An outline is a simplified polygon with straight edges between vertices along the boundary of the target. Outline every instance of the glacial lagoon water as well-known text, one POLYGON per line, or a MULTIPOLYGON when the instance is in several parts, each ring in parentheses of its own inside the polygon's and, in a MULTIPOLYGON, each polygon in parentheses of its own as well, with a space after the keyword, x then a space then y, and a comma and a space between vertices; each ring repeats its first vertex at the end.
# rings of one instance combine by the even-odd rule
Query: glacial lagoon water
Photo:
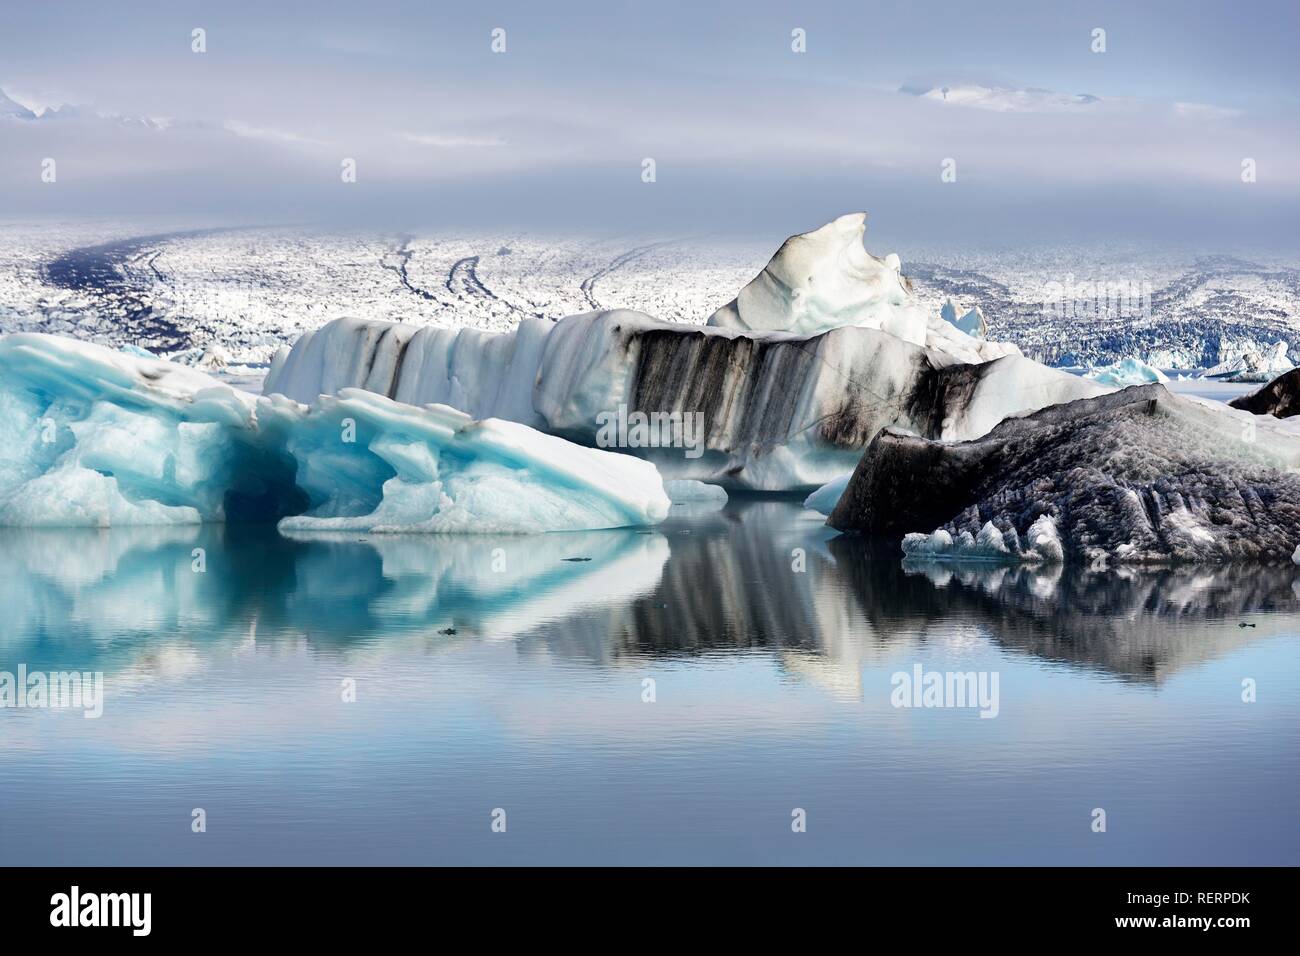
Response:
POLYGON ((531 537, 287 536, 256 527, 0 532, 0 671, 103 671, 103 716, 88 720, 76 709, 0 709, 0 864, 755 864, 1297 864, 1300 856, 1300 568, 1094 573, 912 567, 858 539, 838 537, 792 500, 747 499, 715 512, 680 506, 661 528, 531 537), (895 675, 934 672, 997 675, 996 718, 973 707, 895 707, 895 675), (203 809, 207 832, 192 832, 195 808, 203 809), (1095 808, 1105 809, 1106 832, 1094 832, 1095 808), (1254 681, 1255 702, 1243 702, 1243 681, 1254 681), (496 809, 504 810, 505 832, 492 832, 496 809))

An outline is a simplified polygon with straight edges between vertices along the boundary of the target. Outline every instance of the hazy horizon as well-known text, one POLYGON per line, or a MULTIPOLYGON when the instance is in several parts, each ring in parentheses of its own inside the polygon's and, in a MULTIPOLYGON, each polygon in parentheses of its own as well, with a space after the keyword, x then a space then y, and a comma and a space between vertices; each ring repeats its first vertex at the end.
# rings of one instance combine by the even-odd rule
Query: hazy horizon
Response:
POLYGON ((1269 1, 1244 12, 1225 3, 1091 4, 1086 11, 1043 11, 1028 3, 904 5, 898 8, 791 10, 770 2, 701 10, 686 4, 566 6, 563 16, 514 2, 467 9, 388 1, 365 7, 292 3, 267 7, 239 2, 221 5, 141 3, 124 12, 86 3, 12 9, 0 42, 0 87, 15 105, 0 120, 0 207, 11 217, 166 215, 256 223, 305 222, 392 228, 506 227, 614 231, 798 232, 852 210, 868 210, 873 233, 890 241, 1179 240, 1204 234, 1212 245, 1290 243, 1300 205, 1300 123, 1291 43, 1300 15, 1293 4, 1269 1), (56 160, 56 182, 41 181, 44 160, 56 160), (356 182, 341 181, 345 159, 355 160, 356 182), (956 182, 941 181, 944 160, 955 161, 956 182), (1255 161, 1256 182, 1241 181, 1245 159, 1255 161), (655 161, 655 182, 641 179, 646 158, 655 161), (194 29, 203 29, 205 52, 192 51, 194 29), (794 52, 793 30, 803 30, 806 52, 794 52), (1105 52, 1093 52, 1097 28, 1105 30, 1105 52), (916 95, 947 86, 961 96, 916 95))

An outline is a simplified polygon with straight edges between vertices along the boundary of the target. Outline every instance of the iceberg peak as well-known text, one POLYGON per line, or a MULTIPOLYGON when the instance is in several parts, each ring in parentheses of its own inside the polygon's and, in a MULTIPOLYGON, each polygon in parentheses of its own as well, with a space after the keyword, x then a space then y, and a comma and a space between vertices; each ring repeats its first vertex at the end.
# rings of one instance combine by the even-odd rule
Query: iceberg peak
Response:
POLYGON ((733 301, 715 311, 706 323, 710 326, 747 333, 786 332, 809 337, 837 328, 854 327, 883 331, 912 344, 940 351, 966 363, 980 363, 1020 352, 1013 344, 986 341, 987 323, 977 306, 959 316, 953 304, 950 316, 935 316, 914 297, 912 281, 901 273, 901 260, 895 252, 881 258, 869 253, 863 243, 867 213, 846 214, 817 229, 787 238, 759 275, 742 288, 733 301))
POLYGON ((706 323, 711 326, 748 331, 787 331, 808 336, 841 326, 857 326, 884 330, 916 345, 925 345, 927 318, 924 309, 912 299, 910 283, 901 273, 901 263, 896 254, 881 259, 868 252, 863 243, 867 213, 859 212, 844 215, 812 231, 788 237, 758 276, 741 289, 734 300, 716 311, 706 323))

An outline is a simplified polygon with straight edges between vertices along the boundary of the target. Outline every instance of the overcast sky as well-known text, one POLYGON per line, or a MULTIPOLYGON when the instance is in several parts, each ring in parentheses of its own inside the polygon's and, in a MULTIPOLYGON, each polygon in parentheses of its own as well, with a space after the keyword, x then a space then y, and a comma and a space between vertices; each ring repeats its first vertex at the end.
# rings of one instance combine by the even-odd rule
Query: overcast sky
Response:
POLYGON ((76 117, 0 118, 0 216, 180 214, 196 220, 364 222, 389 227, 465 225, 630 231, 800 231, 849 210, 868 210, 872 232, 901 240, 1219 236, 1228 241, 1294 242, 1300 201, 1300 70, 1294 48, 1300 17, 1297 0, 1228 3, 872 2, 621 3, 264 2, 106 2, 9 4, 0 18, 0 89, 35 112, 65 102, 81 107, 76 117), (356 160, 357 182, 341 182, 343 159, 356 160), (491 30, 504 28, 506 53, 492 53, 491 30), (57 182, 40 181, 45 158, 56 159, 57 182), (191 52, 193 29, 206 30, 206 53, 191 52), (794 29, 806 30, 806 53, 791 51, 794 29), (1254 159, 1257 182, 1242 183, 1242 161, 1254 159), (645 158, 654 158, 656 182, 641 181, 645 158), (945 159, 955 160, 956 182, 940 180, 945 159), (168 120, 163 130, 119 118, 168 120), (1105 29, 1105 52, 1093 52, 1096 28, 1105 29))

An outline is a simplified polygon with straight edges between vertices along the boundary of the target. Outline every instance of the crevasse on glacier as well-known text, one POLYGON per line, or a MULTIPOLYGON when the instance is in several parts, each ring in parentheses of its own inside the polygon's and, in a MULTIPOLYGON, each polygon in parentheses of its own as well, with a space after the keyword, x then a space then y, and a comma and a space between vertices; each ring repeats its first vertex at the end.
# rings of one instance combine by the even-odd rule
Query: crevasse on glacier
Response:
POLYGON ((283 397, 253 397, 185 367, 48 335, 16 334, 0 338, 0 525, 95 526, 279 519, 286 529, 459 532, 470 531, 521 532, 592 529, 656 523, 666 516, 670 503, 654 466, 632 457, 581 447, 514 422, 475 419, 449 406, 408 406, 364 390, 345 390, 307 406, 283 397))

